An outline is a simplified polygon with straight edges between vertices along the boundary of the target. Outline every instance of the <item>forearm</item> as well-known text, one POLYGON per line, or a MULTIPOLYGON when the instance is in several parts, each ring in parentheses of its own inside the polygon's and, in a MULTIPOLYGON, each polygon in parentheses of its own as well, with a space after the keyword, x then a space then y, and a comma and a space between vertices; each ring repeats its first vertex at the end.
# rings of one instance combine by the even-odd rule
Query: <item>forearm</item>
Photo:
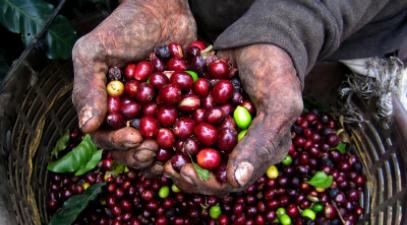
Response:
MULTIPOLYGON (((317 60, 321 59, 333 53, 340 46, 341 42, 365 25, 373 20, 386 6, 390 4, 390 0, 377 1, 371 0, 356 1, 348 0, 320 1, 276 0, 256 0, 246 14, 228 28, 220 35, 214 45, 221 49, 225 48, 236 47, 258 43, 268 43, 276 45, 286 50, 293 59, 297 72, 301 80, 317 60)), ((407 4, 401 1, 394 2, 391 3, 400 5, 399 10, 407 4)))

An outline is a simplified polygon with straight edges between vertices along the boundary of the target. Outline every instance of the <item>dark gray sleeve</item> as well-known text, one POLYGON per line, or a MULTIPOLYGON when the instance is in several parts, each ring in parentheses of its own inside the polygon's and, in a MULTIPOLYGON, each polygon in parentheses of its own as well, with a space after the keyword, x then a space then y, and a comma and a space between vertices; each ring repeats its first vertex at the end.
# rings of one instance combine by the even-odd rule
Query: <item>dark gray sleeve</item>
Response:
POLYGON ((245 14, 225 30, 217 39, 214 46, 219 49, 238 47, 258 43, 270 43, 278 46, 286 50, 291 56, 293 60, 298 74, 302 83, 305 75, 317 60, 325 58, 334 52, 340 46, 341 42, 370 22, 379 16, 390 16, 398 11, 402 10, 401 5, 405 6, 407 1, 395 0, 256 0, 245 14), (383 15, 384 10, 389 15, 383 15), (389 7, 391 1, 393 5, 389 7))

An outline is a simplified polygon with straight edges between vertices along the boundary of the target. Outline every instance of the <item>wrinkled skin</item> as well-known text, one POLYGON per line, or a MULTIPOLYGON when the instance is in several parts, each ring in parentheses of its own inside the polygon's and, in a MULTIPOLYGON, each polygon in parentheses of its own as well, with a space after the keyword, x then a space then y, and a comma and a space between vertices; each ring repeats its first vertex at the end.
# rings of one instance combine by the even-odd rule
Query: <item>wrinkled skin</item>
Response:
POLYGON ((91 133, 95 142, 102 148, 113 150, 113 157, 117 160, 123 162, 136 169, 144 169, 147 175, 156 175, 164 173, 172 178, 176 184, 186 192, 219 195, 241 190, 261 176, 269 165, 279 162, 287 153, 290 143, 289 129, 291 125, 302 109, 301 87, 290 57, 281 49, 272 45, 253 45, 220 53, 232 60, 238 67, 243 86, 256 107, 257 114, 245 138, 239 143, 230 156, 227 169, 228 182, 224 184, 219 184, 211 173, 209 181, 200 181, 190 163, 184 166, 180 173, 176 173, 169 163, 162 165, 154 162, 155 153, 158 149, 157 143, 152 140, 143 140, 139 132, 135 129, 128 127, 114 131, 103 130, 99 128, 105 119, 107 107, 106 80, 105 75, 109 66, 121 66, 131 61, 143 58, 156 46, 174 41, 184 46, 196 38, 196 26, 186 0, 127 0, 122 3, 110 16, 93 31, 79 40, 75 45, 73 55, 75 78, 74 82, 73 101, 79 116, 79 126, 84 132, 91 133))
POLYGON ((154 164, 155 153, 158 149, 158 145, 152 140, 144 141, 138 131, 129 127, 113 131, 108 131, 99 129, 105 118, 107 109, 106 74, 109 66, 122 66, 129 62, 144 58, 157 46, 168 43, 173 41, 185 45, 196 39, 196 24, 191 14, 186 0, 151 0, 147 1, 139 0, 125 0, 110 16, 91 32, 78 40, 73 49, 74 77, 73 103, 78 113, 80 128, 87 133, 91 133, 94 140, 100 147, 109 150, 113 150, 113 157, 117 160, 125 163, 137 169, 148 168, 148 172, 153 175, 162 173, 162 165, 154 164))
POLYGON ((300 83, 290 57, 281 49, 273 45, 259 44, 219 53, 222 55, 232 59, 238 68, 243 87, 256 107, 257 114, 251 125, 245 138, 240 141, 231 154, 227 166, 227 183, 220 184, 212 173, 208 181, 203 181, 199 179, 191 164, 185 165, 178 174, 173 170, 170 163, 165 164, 165 172, 171 177, 180 188, 189 192, 217 195, 224 195, 230 192, 242 190, 263 175, 268 166, 280 162, 287 153, 291 144, 290 129, 291 125, 300 114, 303 107, 300 83))

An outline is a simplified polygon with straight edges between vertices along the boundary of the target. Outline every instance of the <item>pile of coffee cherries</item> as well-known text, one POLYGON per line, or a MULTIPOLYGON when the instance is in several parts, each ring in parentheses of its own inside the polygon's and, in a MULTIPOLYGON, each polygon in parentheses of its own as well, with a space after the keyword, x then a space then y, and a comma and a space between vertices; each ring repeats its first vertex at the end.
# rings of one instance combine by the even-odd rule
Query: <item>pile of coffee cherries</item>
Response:
POLYGON ((241 88, 236 69, 225 59, 217 58, 211 50, 211 46, 207 47, 202 41, 193 41, 184 51, 178 43, 172 43, 158 47, 150 55, 149 59, 129 64, 124 68, 113 67, 109 69, 107 76, 109 81, 106 88, 108 95, 108 114, 106 118, 106 124, 113 129, 118 129, 127 125, 138 129, 145 139, 155 139, 161 148, 157 156, 157 160, 164 162, 171 160, 174 169, 179 171, 181 167, 192 159, 201 167, 205 169, 216 171, 220 181, 224 181, 225 167, 221 165, 226 162, 228 154, 232 151, 239 139, 243 137, 255 114, 255 108, 241 88))
MULTIPOLYGON (((346 144, 346 151, 340 151, 336 148, 341 142, 338 128, 332 117, 317 110, 309 110, 299 117, 292 128, 293 143, 287 155, 281 163, 269 167, 265 174, 243 192, 235 193, 219 198, 218 197, 184 193, 166 177, 148 178, 131 169, 116 176, 109 175, 109 171, 114 170, 115 163, 109 153, 104 153, 103 158, 96 169, 80 177, 50 173, 48 208, 51 214, 55 212, 69 196, 81 193, 91 185, 100 182, 107 182, 102 194, 84 211, 76 221, 75 225, 95 224, 100 225, 137 225, 142 224, 151 225, 187 225, 191 224, 214 225, 258 225, 271 224, 294 225, 354 225, 363 213, 360 203, 364 189, 366 178, 363 174, 362 165, 355 154, 355 150, 351 144, 346 144), (317 188, 309 184, 310 179, 318 172, 323 172, 333 177, 333 181, 329 188, 317 188)), ((68 150, 78 143, 78 131, 72 131, 68 150)))

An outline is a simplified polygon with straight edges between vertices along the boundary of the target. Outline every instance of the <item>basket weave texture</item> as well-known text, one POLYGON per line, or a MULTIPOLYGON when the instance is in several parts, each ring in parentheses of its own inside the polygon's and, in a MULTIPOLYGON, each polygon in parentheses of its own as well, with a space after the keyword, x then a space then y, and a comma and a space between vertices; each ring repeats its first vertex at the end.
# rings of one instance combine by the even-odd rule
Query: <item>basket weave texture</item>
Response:
MULTIPOLYGON (((49 152, 66 129, 74 127, 77 123, 76 114, 71 102, 72 80, 72 69, 70 63, 63 63, 53 62, 45 67, 39 75, 38 81, 25 92, 22 104, 18 108, 16 119, 12 127, 8 147, 7 177, 10 190, 11 201, 9 206, 13 208, 18 225, 33 225, 48 224, 49 216, 46 209, 47 183, 48 174, 46 168, 49 158, 49 152)), ((406 141, 398 134, 396 128, 391 131, 381 131, 361 103, 359 109, 366 118, 366 122, 357 127, 349 127, 349 138, 357 145, 358 153, 364 164, 364 168, 368 178, 367 188, 362 198, 362 204, 366 211, 358 224, 371 225, 401 225, 407 221, 406 215, 407 199, 406 141)))

